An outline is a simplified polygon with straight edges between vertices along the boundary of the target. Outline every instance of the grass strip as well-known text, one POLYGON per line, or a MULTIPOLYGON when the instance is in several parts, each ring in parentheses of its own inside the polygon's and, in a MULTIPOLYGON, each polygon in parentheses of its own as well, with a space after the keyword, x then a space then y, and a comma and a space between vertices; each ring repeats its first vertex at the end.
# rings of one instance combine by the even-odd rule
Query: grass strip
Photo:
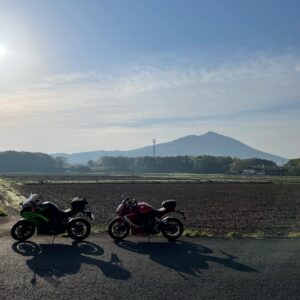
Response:
MULTIPOLYGON (((223 234, 218 234, 196 229, 190 228, 186 228, 181 236, 194 238, 203 237, 212 237, 233 238, 251 238, 255 239, 270 238, 274 238, 279 236, 273 235, 269 235, 263 232, 264 231, 259 231, 251 233, 246 233, 246 234, 233 231, 223 234)), ((104 225, 93 225, 91 231, 94 233, 107 233, 108 231, 108 226, 104 225)), ((300 238, 300 232, 292 232, 287 235, 281 236, 279 237, 289 238, 300 238)))

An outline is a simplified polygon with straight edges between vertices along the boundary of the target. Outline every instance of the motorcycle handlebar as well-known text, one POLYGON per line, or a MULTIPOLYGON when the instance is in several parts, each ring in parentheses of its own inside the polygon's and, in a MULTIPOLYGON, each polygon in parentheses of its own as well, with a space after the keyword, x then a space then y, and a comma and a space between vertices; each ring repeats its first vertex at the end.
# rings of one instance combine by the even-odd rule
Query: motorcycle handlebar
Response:
POLYGON ((131 200, 130 201, 129 197, 125 197, 127 198, 123 200, 122 203, 123 204, 127 206, 132 207, 137 205, 137 201, 135 199, 131 200))

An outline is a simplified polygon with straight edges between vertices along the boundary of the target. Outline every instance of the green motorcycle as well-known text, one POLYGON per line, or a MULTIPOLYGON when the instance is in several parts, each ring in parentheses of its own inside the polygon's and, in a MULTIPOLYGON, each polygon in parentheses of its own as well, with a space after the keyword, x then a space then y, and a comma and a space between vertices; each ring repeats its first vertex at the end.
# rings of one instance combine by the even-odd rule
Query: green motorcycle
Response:
POLYGON ((55 235, 65 233, 67 232, 71 238, 77 241, 81 241, 89 236, 91 229, 91 224, 87 219, 80 217, 73 217, 79 213, 84 213, 94 222, 94 215, 89 209, 87 200, 84 198, 74 198, 71 203, 71 208, 62 211, 57 205, 51 202, 41 202, 38 194, 31 194, 29 198, 20 204, 22 207, 20 213, 22 219, 12 226, 11 235, 15 240, 22 241, 26 240, 33 236, 33 235, 37 229, 37 234, 55 235))

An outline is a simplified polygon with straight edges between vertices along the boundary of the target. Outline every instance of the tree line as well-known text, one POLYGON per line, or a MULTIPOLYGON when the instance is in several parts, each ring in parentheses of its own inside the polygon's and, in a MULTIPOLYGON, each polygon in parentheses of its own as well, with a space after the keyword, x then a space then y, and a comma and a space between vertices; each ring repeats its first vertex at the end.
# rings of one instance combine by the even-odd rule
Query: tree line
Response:
POLYGON ((0 152, 0 172, 64 172, 64 165, 62 159, 57 159, 49 155, 42 153, 23 152, 11 151, 6 151, 4 152, 0 152))
POLYGON ((300 176, 300 158, 296 159, 293 159, 289 160, 285 166, 287 170, 287 175, 294 176, 300 176))
POLYGON ((156 157, 147 156, 143 157, 102 157, 95 161, 91 160, 85 165, 75 165, 69 164, 65 158, 55 158, 49 155, 42 153, 21 152, 11 151, 0 152, 0 172, 4 173, 9 172, 47 172, 51 173, 78 172, 82 173, 97 172, 125 172, 158 173, 170 173, 174 172, 189 173, 214 174, 240 174, 283 175, 300 176, 300 158, 290 160, 283 166, 278 166, 272 161, 257 158, 247 159, 241 159, 224 156, 211 156, 207 155, 197 156, 156 157))
POLYGON ((208 174, 242 174, 243 172, 251 170, 255 173, 261 173, 273 175, 284 175, 286 172, 285 167, 278 167, 275 162, 263 159, 254 158, 250 159, 243 159, 233 158, 226 156, 215 156, 203 155, 201 156, 187 156, 165 157, 152 157, 148 156, 144 157, 103 157, 95 161, 90 160, 88 163, 88 167, 95 171, 135 172, 151 172, 155 173, 166 172, 166 173, 173 172, 197 173, 208 174))

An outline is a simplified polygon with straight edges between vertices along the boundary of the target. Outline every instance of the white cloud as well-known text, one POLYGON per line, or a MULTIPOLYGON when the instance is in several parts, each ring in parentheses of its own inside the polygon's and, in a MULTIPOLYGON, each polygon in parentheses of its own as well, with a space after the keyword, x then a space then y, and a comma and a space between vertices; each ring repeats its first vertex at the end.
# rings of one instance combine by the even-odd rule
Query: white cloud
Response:
MULTIPOLYGON (((300 57, 289 55, 282 56, 259 56, 246 60, 242 63, 222 65, 214 69, 170 66, 162 68, 153 66, 133 66, 108 75, 98 72, 59 74, 47 77, 36 84, 0 93, 0 116, 1 124, 0 133, 9 132, 8 144, 1 144, 0 148, 27 148, 45 151, 78 151, 86 149, 113 148, 129 148, 140 145, 154 136, 169 139, 184 134, 203 132, 202 128, 213 129, 231 128, 236 117, 235 126, 241 128, 246 123, 241 116, 251 114, 252 122, 263 121, 269 113, 282 111, 285 115, 289 109, 300 109, 300 74, 296 67, 300 57), (23 140, 24 135, 31 139, 30 143, 23 140), (170 119, 171 125, 167 125, 170 119)), ((285 122, 279 118, 277 124, 285 122)))
POLYGON ((44 79, 45 82, 53 84, 59 84, 72 83, 80 81, 86 79, 88 79, 89 75, 93 74, 86 74, 78 72, 74 72, 76 73, 58 74, 51 76, 49 76, 44 79))

